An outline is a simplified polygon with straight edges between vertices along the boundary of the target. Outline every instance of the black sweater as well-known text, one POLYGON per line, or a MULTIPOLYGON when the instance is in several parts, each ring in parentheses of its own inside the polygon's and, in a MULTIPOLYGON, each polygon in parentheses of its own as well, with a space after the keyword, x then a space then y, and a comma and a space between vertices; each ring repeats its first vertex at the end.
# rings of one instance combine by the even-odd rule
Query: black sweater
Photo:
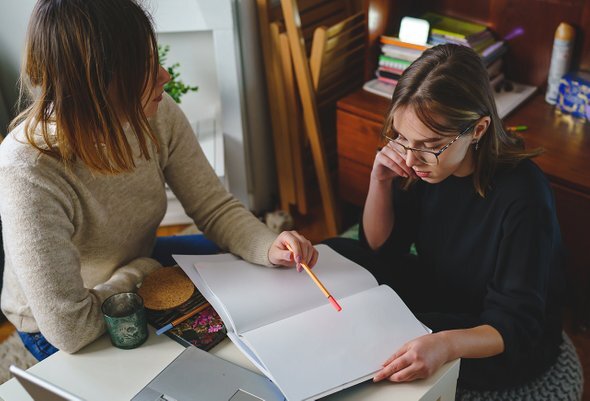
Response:
MULTIPOLYGON (((526 159, 513 168, 501 170, 496 174, 484 199, 475 192, 472 177, 449 177, 437 185, 419 181, 405 191, 394 185, 395 225, 390 237, 375 254, 392 270, 405 264, 396 262, 408 254, 411 244, 415 243, 418 255, 413 282, 404 283, 404 293, 412 295, 420 301, 408 302, 419 318, 435 331, 457 328, 467 328, 488 324, 497 329, 503 338, 506 351, 492 358, 462 359, 459 385, 465 388, 486 389, 506 388, 523 383, 543 372, 555 361, 561 341, 561 311, 563 295, 562 246, 552 191, 545 176, 532 161, 526 159)), ((392 285, 399 288, 401 282, 392 285)))

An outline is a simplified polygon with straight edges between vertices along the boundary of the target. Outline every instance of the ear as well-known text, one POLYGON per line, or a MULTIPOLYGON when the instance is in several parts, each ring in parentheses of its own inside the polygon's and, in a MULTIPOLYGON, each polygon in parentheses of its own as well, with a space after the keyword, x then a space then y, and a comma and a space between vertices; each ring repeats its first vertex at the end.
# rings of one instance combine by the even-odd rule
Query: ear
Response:
POLYGON ((473 142, 475 143, 479 141, 487 131, 491 122, 491 118, 488 116, 483 116, 478 122, 474 128, 473 133, 473 142))

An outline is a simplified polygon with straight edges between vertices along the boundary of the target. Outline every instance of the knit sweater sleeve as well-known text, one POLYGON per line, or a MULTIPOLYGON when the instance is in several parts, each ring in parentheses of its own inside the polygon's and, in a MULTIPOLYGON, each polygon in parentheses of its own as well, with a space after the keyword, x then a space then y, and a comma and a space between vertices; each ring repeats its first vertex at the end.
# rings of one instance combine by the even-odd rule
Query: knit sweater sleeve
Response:
MULTIPOLYGON (((16 280, 6 284, 18 287, 24 295, 37 327, 27 327, 27 323, 21 322, 19 329, 27 331, 37 329, 57 348, 67 352, 75 352, 101 335, 105 330, 101 309, 103 299, 116 292, 133 290, 144 274, 156 267, 157 262, 147 258, 135 260, 120 268, 106 285, 100 285, 95 289, 86 288, 82 279, 80 254, 72 239, 76 234, 75 222, 76 216, 73 200, 76 196, 61 178, 50 171, 37 166, 29 167, 4 165, 0 170, 0 185, 2 196, 0 211, 2 217, 6 258, 11 267, 11 276, 16 280)), ((3 308, 14 309, 5 302, 15 301, 10 297, 3 297, 3 308)))
POLYGON ((264 265, 270 265, 268 258, 268 250, 277 236, 262 223, 225 189, 203 153, 186 117, 170 97, 165 96, 160 107, 159 115, 164 116, 155 123, 162 138, 161 162, 166 181, 183 206, 186 212, 195 222, 205 235, 219 246, 253 263, 264 265))

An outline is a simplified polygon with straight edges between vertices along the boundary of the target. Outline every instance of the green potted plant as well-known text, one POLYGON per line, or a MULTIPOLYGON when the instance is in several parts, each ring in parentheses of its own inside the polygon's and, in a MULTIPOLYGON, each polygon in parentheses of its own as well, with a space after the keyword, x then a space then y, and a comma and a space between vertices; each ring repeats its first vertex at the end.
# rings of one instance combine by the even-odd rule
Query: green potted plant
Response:
POLYGON ((197 91, 199 87, 195 86, 186 85, 183 81, 179 79, 180 73, 176 70, 180 65, 179 63, 175 63, 170 66, 166 66, 165 64, 170 47, 169 45, 158 45, 158 52, 160 64, 166 69, 170 76, 170 81, 164 85, 164 89, 175 101, 177 103, 181 103, 181 97, 189 91, 197 91))

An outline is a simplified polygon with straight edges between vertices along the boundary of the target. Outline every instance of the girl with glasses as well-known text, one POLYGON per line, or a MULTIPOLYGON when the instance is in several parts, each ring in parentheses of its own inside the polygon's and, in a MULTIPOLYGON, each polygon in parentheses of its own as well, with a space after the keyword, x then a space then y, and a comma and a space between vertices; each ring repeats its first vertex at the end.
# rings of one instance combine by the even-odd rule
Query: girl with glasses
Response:
MULTIPOLYGON (((496 108, 486 69, 478 55, 470 48, 454 45, 440 45, 427 50, 403 73, 396 87, 383 129, 384 145, 376 155, 371 174, 370 185, 360 224, 360 242, 338 238, 327 241, 336 250, 371 270, 379 281, 394 288, 417 316, 433 333, 410 341, 391 355, 383 355, 383 366, 373 380, 403 382, 428 377, 447 361, 462 357, 458 385, 458 399, 522 399, 515 396, 525 384, 544 379, 563 367, 564 358, 579 368, 579 362, 570 343, 562 339, 562 309, 564 294, 564 280, 562 268, 562 246, 552 190, 545 176, 531 160, 539 151, 525 149, 521 138, 504 130, 496 108)), ((582 393, 579 382, 566 391, 563 399, 575 399, 582 393)), ((534 396, 529 399, 555 399, 534 396)))
POLYGON ((149 16, 135 0, 38 0, 32 13, 27 34, 22 80, 29 90, 29 105, 12 124, 11 131, 0 147, 0 210, 6 254, 2 311, 16 327, 25 343, 39 360, 60 349, 72 353, 90 343, 105 331, 101 308, 102 301, 114 293, 133 291, 146 275, 158 267, 172 263, 171 253, 209 253, 227 250, 251 262, 263 265, 294 266, 294 259, 314 265, 318 254, 309 241, 296 232, 273 233, 226 191, 206 159, 184 114, 162 88, 171 76, 159 65, 156 36, 149 16), (167 208, 165 184, 169 185, 189 215, 210 240, 201 237, 187 243, 159 245, 155 234, 167 208), (159 252, 152 254, 156 243, 159 252), (287 245, 294 250, 294 258, 287 245))

